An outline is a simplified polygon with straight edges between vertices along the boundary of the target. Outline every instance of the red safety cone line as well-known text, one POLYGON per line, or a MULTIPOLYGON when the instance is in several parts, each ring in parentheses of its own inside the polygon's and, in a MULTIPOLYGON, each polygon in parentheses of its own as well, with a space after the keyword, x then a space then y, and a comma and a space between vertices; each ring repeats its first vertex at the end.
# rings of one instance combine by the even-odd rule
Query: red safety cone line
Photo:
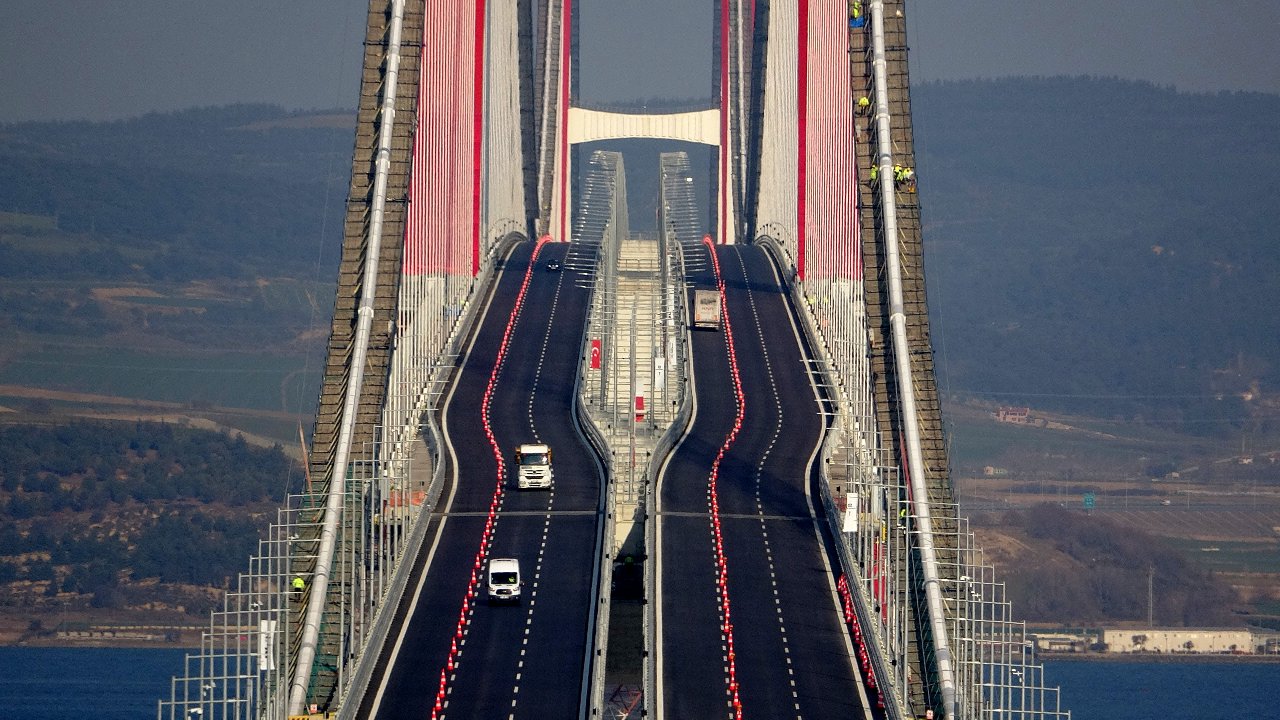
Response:
POLYGON ((844 616, 853 638, 860 669, 864 679, 865 686, 872 698, 880 708, 884 708, 884 700, 881 694, 872 669, 869 651, 854 609, 852 594, 847 577, 842 575, 837 584, 843 607, 844 616))
POLYGON ((729 589, 727 579, 728 571, 727 560, 724 550, 719 513, 718 490, 718 472, 722 461, 739 434, 745 410, 745 396, 743 392, 731 325, 718 258, 709 237, 704 237, 703 242, 707 247, 711 257, 716 287, 721 299, 721 313, 733 381, 736 410, 733 428, 726 437, 712 465, 708 480, 710 501, 709 505, 713 529, 713 542, 719 577, 718 584, 720 595, 721 623, 728 651, 726 684, 731 698, 734 717, 739 720, 744 716, 740 699, 734 654, 734 640, 729 589))

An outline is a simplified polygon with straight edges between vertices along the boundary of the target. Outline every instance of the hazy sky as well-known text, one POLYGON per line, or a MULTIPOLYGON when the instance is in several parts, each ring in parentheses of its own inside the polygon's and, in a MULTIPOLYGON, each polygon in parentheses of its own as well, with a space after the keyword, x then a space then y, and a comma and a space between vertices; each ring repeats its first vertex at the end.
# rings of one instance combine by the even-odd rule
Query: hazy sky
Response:
MULTIPOLYGON (((290 108, 355 107, 366 0, 68 0, 40 3, 9 0, 0 3, 0 122, 36 119, 101 119, 127 117, 151 111, 246 101, 276 103, 290 108)), ((1245 89, 1280 93, 1280 3, 1276 0, 1073 0, 908 0, 913 80, 1025 75, 1090 74, 1149 80, 1189 90, 1245 89)), ((711 4, 708 0, 579 0, 582 28, 582 96, 597 102, 615 102, 653 96, 689 97, 710 94, 711 4)))

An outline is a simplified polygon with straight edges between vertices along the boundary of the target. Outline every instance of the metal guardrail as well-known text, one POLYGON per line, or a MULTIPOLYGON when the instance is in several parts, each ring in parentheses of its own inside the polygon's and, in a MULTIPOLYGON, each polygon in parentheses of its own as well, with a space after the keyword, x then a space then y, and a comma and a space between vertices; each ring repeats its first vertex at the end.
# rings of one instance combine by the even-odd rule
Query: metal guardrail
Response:
MULTIPOLYGON (((581 401, 582 374, 580 371, 575 389, 574 408, 575 422, 600 458, 604 472, 606 491, 603 497, 604 506, 604 518, 597 536, 597 564, 592 596, 597 599, 594 613, 593 632, 589 640, 591 651, 584 664, 584 717, 600 717, 604 703, 606 662, 610 623, 611 604, 608 589, 612 587, 613 569, 613 555, 607 543, 613 535, 615 522, 614 507, 616 483, 612 482, 613 473, 612 456, 606 439, 589 415, 581 401)), ((590 357, 585 341, 583 359, 590 357)))
POLYGON ((626 220, 618 221, 619 214, 626 215, 625 200, 619 208, 617 191, 625 192, 625 184, 619 180, 622 171, 620 154, 596 151, 591 158, 586 190, 581 199, 582 204, 575 222, 578 239, 595 246, 594 280, 591 284, 588 319, 580 350, 580 360, 576 375, 573 401, 575 422, 599 457, 604 470, 603 518, 597 538, 597 564, 593 572, 597 579, 592 594, 595 604, 592 616, 592 635, 589 640, 591 650, 584 662, 584 702, 581 706, 583 717, 602 717, 606 687, 605 679, 611 608, 608 589, 612 587, 613 569, 613 554, 610 540, 614 535, 616 489, 615 466, 607 437, 590 411, 592 403, 588 381, 593 335, 599 335, 603 346, 606 333, 599 331, 600 314, 605 314, 609 349, 613 343, 612 318, 617 272, 617 248, 620 241, 619 231, 625 232, 626 220))

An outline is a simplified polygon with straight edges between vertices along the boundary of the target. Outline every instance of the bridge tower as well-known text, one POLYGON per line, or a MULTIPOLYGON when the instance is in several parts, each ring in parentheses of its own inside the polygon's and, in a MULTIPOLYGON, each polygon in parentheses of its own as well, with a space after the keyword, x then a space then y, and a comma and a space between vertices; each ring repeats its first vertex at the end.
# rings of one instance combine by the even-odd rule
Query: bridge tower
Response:
MULTIPOLYGON (((957 555, 958 528, 933 366, 925 288, 918 195, 911 188, 895 186, 891 165, 914 166, 904 0, 859 2, 860 18, 853 18, 854 3, 843 0, 799 0, 758 3, 756 67, 762 67, 752 99, 762 123, 751 139, 759 165, 755 181, 756 207, 752 225, 754 239, 777 246, 805 298, 828 356, 855 415, 846 432, 859 437, 849 443, 880 455, 890 471, 925 488, 923 493, 906 492, 898 501, 916 508, 909 516, 929 525, 930 564, 942 582, 956 583, 961 560, 957 555), (876 27, 881 29, 879 57, 874 42, 876 27), (895 316, 900 318, 905 332, 895 334, 895 316)), ((915 709, 942 708, 947 641, 942 622, 932 622, 919 549, 900 570, 901 603, 908 615, 909 704, 915 709)))
POLYGON ((659 138, 710 145, 716 149, 713 177, 716 213, 712 234, 718 243, 730 244, 745 237, 742 224, 748 172, 750 61, 753 20, 751 0, 717 0, 715 4, 714 103, 707 109, 669 114, 632 114, 595 110, 575 104, 573 71, 577 67, 573 0, 539 0, 542 23, 535 82, 538 113, 537 185, 538 209, 535 225, 539 236, 548 235, 559 241, 571 240, 572 169, 571 146, 601 140, 628 138, 659 138))
POLYGON ((369 580, 342 568, 342 558, 364 557, 370 551, 360 515, 414 496, 414 480, 395 466, 420 434, 423 413, 431 406, 434 365, 455 336, 463 312, 477 288, 476 279, 502 241, 527 235, 532 164, 523 159, 532 134, 528 77, 531 49, 531 0, 495 4, 482 0, 370 0, 364 44, 365 52, 339 280, 309 463, 312 491, 302 499, 290 553, 290 574, 303 579, 307 591, 291 605, 287 634, 292 640, 287 695, 290 715, 310 707, 327 708, 341 697, 343 677, 350 675, 351 649, 360 647, 369 619, 351 609, 371 602, 369 580))

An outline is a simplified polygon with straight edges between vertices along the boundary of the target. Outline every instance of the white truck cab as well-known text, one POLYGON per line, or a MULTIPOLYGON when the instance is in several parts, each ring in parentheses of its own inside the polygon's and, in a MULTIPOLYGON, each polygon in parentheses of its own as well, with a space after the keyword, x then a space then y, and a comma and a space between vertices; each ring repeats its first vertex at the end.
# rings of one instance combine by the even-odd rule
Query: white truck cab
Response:
POLYGON ((487 580, 487 589, 488 597, 491 602, 520 602, 522 582, 518 560, 511 558, 494 558, 489 561, 487 580))
POLYGON ((531 489, 535 488, 548 489, 552 486, 553 474, 551 463, 551 449, 546 444, 523 444, 517 447, 515 455, 515 461, 517 468, 517 489, 531 489))

